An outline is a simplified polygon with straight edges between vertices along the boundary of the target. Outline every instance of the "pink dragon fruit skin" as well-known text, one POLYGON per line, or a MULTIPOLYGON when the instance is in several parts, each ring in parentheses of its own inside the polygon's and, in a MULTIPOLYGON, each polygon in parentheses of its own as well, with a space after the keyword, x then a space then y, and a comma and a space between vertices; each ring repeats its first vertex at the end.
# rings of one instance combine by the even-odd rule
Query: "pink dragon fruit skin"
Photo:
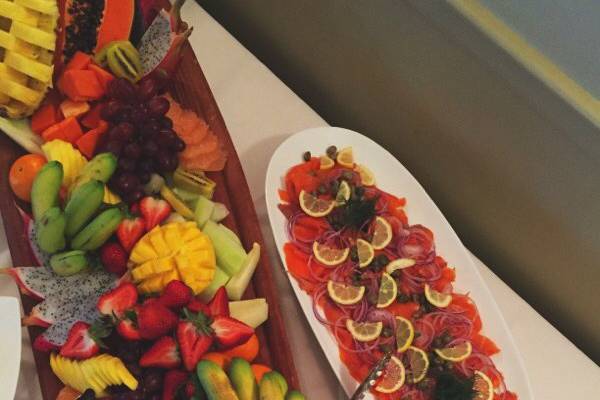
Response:
POLYGON ((147 76, 155 72, 169 75, 174 72, 181 57, 181 50, 183 45, 192 32, 192 28, 188 28, 187 24, 181 21, 180 14, 181 7, 185 2, 185 0, 177 0, 171 8, 170 13, 163 9, 155 18, 144 34, 138 46, 142 65, 143 76, 147 76))

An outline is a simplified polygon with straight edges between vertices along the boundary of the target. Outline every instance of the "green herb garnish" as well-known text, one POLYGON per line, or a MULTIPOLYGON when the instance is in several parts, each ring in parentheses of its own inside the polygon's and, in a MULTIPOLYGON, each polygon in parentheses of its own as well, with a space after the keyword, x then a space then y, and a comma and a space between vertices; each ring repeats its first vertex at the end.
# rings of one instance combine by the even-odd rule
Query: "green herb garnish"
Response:
POLYGON ((437 377, 436 385, 433 397, 434 400, 472 400, 476 394, 473 388, 474 380, 473 378, 460 377, 451 372, 443 371, 437 377))

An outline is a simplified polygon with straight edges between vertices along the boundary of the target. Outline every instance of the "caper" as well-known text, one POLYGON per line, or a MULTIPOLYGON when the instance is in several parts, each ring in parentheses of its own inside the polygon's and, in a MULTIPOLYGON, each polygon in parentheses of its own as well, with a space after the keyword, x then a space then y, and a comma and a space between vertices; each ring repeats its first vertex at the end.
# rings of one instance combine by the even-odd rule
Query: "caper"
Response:
POLYGON ((327 192, 327 188, 324 184, 320 184, 322 185, 319 185, 318 189, 318 193, 322 195, 326 194, 327 192))
POLYGON ((347 180, 351 180, 353 177, 353 173, 350 171, 344 171, 342 174, 342 178, 347 180))
MULTIPOLYGON (((397 297, 397 301, 401 303, 405 303, 409 301, 410 299, 410 298, 407 294, 403 293, 399 293, 397 297)), ((396 272, 398 271, 394 271, 394 273, 396 272)))
POLYGON ((330 183, 331 189, 331 193, 332 195, 336 195, 339 190, 340 183, 336 180, 334 180, 330 183))
POLYGON ((379 345, 380 350, 385 353, 390 352, 394 349, 393 348, 392 345, 388 344, 381 344, 383 345, 379 345))
POLYGON ((303 160, 306 161, 310 161, 312 157, 311 152, 309 151, 307 151, 303 153, 303 160))
POLYGON ((389 263, 389 258, 384 254, 379 254, 376 258, 379 264, 385 266, 389 263))
POLYGON ((337 155, 337 147, 333 145, 327 148, 326 151, 327 156, 331 158, 331 159, 335 159, 337 155))
POLYGON ((358 186, 354 188, 356 189, 354 190, 357 196, 361 197, 363 196, 365 192, 363 187, 362 186, 358 186))
POLYGON ((384 327, 382 331, 382 336, 387 337, 389 337, 393 335, 393 330, 389 327, 384 327))
POLYGON ((358 246, 354 245, 350 248, 350 257, 352 261, 356 262, 359 260, 358 256, 358 252, 357 247, 358 246))

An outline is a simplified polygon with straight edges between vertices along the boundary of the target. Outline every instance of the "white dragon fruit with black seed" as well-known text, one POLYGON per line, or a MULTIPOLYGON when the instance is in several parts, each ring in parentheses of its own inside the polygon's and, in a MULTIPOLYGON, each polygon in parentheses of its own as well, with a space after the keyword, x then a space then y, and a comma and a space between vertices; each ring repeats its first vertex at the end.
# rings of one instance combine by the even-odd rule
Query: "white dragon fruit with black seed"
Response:
POLYGON ((183 45, 192 32, 192 28, 188 28, 187 24, 182 21, 180 15, 180 9, 186 0, 177 0, 173 5, 170 12, 163 10, 159 13, 144 34, 138 46, 142 67, 142 75, 146 76, 156 71, 168 75, 173 73, 180 59, 180 52, 183 45))
POLYGON ((50 255, 46 253, 39 247, 37 239, 37 235, 35 227, 35 223, 33 219, 24 211, 21 208, 17 207, 23 221, 26 236, 29 244, 30 249, 38 265, 49 265, 50 255))
POLYGON ((102 294, 114 288, 117 283, 117 277, 101 269, 96 269, 67 277, 60 276, 54 273, 50 267, 40 266, 42 267, 23 267, 7 268, 0 271, 13 277, 23 292, 41 300, 32 310, 30 315, 22 319, 25 325, 49 326, 36 342, 44 343, 46 350, 63 345, 73 324, 78 321, 92 323, 100 317, 96 307, 98 299, 102 294))

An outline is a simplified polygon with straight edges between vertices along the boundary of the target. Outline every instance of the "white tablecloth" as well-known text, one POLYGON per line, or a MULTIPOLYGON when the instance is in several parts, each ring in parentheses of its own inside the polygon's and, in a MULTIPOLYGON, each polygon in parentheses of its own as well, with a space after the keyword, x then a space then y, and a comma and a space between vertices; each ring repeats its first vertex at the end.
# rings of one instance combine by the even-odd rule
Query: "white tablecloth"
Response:
MULTIPOLYGON (((302 129, 328 124, 195 3, 189 1, 183 9, 184 19, 196 28, 190 40, 223 115, 245 171, 276 273, 277 284, 280 290, 281 305, 303 390, 309 399, 317 400, 346 398, 316 341, 296 301, 276 253, 267 218, 264 194, 264 178, 268 161, 275 148, 288 136, 302 129)), ((512 332, 529 374, 536 400, 600 399, 600 368, 581 352, 506 285, 487 267, 474 256, 474 260, 500 307, 512 332)), ((27 331, 23 330, 23 358, 16 399, 23 400, 41 399, 27 331)), ((8 277, 0 277, 0 295, 17 295, 17 290, 8 277)), ((0 229, 0 265, 9 265, 10 261, 3 229, 0 229)))

